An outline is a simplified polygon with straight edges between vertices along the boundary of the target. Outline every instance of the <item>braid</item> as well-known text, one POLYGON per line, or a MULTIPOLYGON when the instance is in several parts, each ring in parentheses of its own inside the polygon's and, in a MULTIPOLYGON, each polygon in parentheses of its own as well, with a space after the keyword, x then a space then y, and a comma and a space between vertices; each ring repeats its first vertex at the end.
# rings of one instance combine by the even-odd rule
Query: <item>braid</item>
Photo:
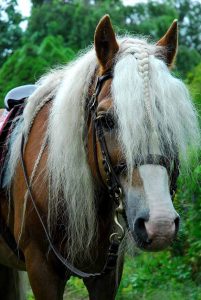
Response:
POLYGON ((144 90, 144 98, 146 111, 148 118, 150 121, 152 127, 154 128, 155 126, 154 124, 153 113, 151 105, 150 93, 149 82, 149 55, 147 51, 141 48, 141 49, 138 49, 138 53, 137 51, 134 55, 135 57, 138 61, 138 69, 139 73, 143 80, 144 90), (140 50, 142 51, 141 53, 140 50))

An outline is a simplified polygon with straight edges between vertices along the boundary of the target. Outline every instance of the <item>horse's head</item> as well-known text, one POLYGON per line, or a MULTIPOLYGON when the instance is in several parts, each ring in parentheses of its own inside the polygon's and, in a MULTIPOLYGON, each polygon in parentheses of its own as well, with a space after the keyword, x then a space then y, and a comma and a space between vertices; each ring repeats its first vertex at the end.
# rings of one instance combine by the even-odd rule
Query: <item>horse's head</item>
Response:
MULTIPOLYGON (((172 121, 168 119, 167 113, 173 114, 172 119, 177 116, 173 108, 169 107, 172 112, 167 112, 169 106, 163 102, 169 100, 170 81, 176 80, 167 69, 173 64, 177 49, 177 22, 175 21, 162 39, 155 45, 148 45, 145 41, 128 39, 117 41, 109 17, 105 15, 98 25, 95 34, 95 49, 99 64, 98 75, 102 81, 96 88, 96 99, 92 99, 92 103, 97 100, 94 110, 96 121, 96 125, 91 124, 91 137, 89 142, 93 149, 89 155, 92 172, 104 185, 108 187, 108 172, 112 169, 123 190, 125 209, 129 228, 138 246, 143 249, 155 251, 167 247, 175 238, 179 225, 179 217, 172 203, 172 194, 175 188, 175 184, 178 174, 178 165, 177 140, 173 141, 175 135, 172 131, 172 121), (167 77, 167 86, 163 81, 167 77), (94 143, 97 143, 94 151, 94 143), (94 138, 92 131, 94 130, 94 138)), ((176 84, 172 88, 176 90, 170 95, 177 93, 176 84)))

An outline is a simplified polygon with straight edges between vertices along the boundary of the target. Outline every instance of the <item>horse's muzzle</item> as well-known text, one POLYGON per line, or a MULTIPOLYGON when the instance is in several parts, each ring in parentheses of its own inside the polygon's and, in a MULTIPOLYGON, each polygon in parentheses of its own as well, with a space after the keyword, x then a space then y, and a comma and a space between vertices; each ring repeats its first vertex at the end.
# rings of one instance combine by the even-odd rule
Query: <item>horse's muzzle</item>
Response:
POLYGON ((179 228, 179 216, 177 215, 173 218, 168 218, 164 216, 160 216, 160 218, 151 219, 144 215, 142 215, 137 217, 134 223, 134 226, 132 234, 139 248, 149 251, 157 251, 162 250, 169 246, 172 243, 176 236, 179 228))

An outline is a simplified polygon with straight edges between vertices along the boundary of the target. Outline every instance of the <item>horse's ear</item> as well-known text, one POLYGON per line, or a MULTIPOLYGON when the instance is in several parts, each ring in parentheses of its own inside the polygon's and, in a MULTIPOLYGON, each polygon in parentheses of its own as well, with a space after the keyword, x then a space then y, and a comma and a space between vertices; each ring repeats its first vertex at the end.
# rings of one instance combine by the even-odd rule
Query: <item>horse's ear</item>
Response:
POLYGON ((96 29, 94 39, 96 54, 103 71, 105 71, 111 67, 113 59, 119 48, 115 35, 110 19, 109 15, 105 15, 100 21, 96 29))
POLYGON ((158 41, 156 45, 161 46, 166 48, 165 55, 165 60, 168 67, 171 68, 173 65, 176 57, 178 46, 178 21, 176 20, 174 20, 172 24, 169 28, 165 35, 158 41))

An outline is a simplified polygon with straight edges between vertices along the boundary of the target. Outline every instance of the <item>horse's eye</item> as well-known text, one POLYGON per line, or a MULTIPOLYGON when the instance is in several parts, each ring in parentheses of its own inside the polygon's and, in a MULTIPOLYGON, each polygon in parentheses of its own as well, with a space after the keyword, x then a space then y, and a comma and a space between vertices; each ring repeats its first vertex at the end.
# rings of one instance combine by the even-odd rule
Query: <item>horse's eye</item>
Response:
POLYGON ((101 120, 102 125, 104 129, 104 130, 109 131, 115 128, 115 121, 113 115, 109 113, 104 113, 106 114, 102 114, 100 118, 101 120))

